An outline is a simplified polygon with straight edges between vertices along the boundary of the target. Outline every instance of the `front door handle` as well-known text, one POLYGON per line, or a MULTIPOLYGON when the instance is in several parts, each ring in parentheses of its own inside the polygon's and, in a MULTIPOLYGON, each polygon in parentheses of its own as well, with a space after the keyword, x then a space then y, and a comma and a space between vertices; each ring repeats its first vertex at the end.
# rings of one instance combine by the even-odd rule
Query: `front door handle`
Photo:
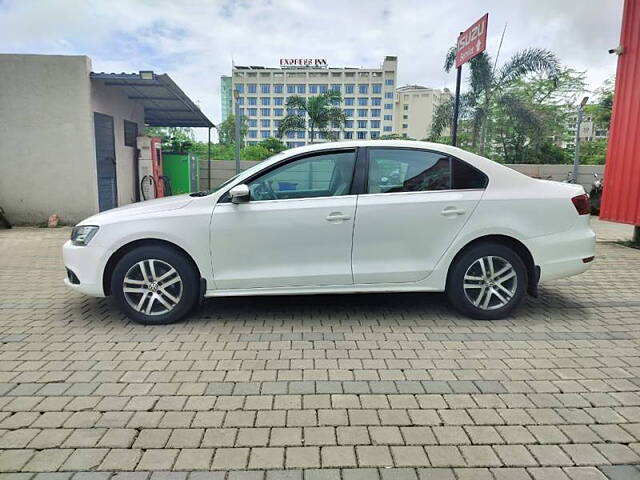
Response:
POLYGON ((333 212, 327 216, 326 220, 330 222, 340 222, 345 221, 351 219, 351 215, 346 215, 341 212, 333 212))
POLYGON ((442 210, 441 215, 446 216, 454 216, 463 215, 467 212, 466 211, 465 209, 458 208, 451 206, 450 207, 446 207, 442 210))

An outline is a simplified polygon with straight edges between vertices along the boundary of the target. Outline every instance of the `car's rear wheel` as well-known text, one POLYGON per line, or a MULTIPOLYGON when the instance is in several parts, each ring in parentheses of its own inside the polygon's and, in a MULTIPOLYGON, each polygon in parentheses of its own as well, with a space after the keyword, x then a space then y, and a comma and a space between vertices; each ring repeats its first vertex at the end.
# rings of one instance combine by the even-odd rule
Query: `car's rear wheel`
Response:
POLYGON ((504 245, 492 241, 471 246, 457 258, 452 266, 448 276, 446 293, 452 306, 462 313, 473 318, 489 320, 502 318, 506 316, 518 305, 527 289, 527 272, 523 261, 514 250, 504 245))
POLYGON ((190 261, 181 253, 171 248, 160 245, 150 245, 137 248, 124 255, 117 263, 111 279, 111 291, 125 314, 135 322, 147 325, 167 324, 178 321, 190 312, 197 303, 199 294, 199 284, 198 275, 190 261))

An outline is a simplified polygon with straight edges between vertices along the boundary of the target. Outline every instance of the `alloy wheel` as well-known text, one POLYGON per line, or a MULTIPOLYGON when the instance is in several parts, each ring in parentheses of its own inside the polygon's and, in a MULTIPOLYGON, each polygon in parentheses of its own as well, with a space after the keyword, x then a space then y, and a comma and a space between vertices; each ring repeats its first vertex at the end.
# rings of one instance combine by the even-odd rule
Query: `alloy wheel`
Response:
POLYGON ((509 303, 517 291, 517 274, 512 264, 500 256, 484 256, 474 261, 465 272, 463 286, 466 298, 476 307, 485 310, 494 310, 503 307, 509 303))
POLYGON ((125 274, 123 282, 123 293, 128 304, 137 312, 147 315, 161 315, 172 311, 177 305, 182 297, 183 287, 182 280, 177 270, 166 262, 158 259, 145 259, 134 264, 125 274))

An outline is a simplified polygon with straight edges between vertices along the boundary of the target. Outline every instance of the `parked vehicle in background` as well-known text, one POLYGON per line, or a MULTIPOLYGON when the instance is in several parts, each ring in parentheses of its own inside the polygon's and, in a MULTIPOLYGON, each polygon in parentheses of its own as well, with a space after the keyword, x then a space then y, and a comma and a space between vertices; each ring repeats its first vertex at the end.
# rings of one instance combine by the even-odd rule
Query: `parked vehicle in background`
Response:
POLYGON ((92 296, 113 295, 129 318, 144 324, 170 323, 185 317, 203 297, 260 295, 377 292, 446 292, 451 305, 466 315, 480 319, 498 319, 510 314, 527 292, 536 295, 538 282, 584 273, 594 256, 595 236, 589 225, 590 201, 580 185, 533 179, 495 162, 451 146, 413 141, 355 141, 311 145, 284 151, 242 173, 213 190, 155 200, 114 209, 86 219, 75 227, 63 249, 67 286, 92 296))
POLYGON ((597 173, 594 173, 594 178, 589 195, 591 204, 591 213, 594 215, 599 215, 604 182, 604 179, 599 177, 597 173))

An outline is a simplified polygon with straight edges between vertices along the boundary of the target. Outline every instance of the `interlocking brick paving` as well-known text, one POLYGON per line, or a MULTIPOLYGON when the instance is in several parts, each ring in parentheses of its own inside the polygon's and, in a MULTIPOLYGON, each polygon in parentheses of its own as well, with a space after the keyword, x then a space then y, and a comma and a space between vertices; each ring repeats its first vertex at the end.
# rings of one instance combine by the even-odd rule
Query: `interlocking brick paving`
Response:
MULTIPOLYGON (((0 231, 0 473, 1 478, 99 480, 115 479, 271 480, 582 479, 640 479, 640 375, 640 251, 609 243, 598 243, 596 263, 587 274, 543 284, 538 299, 528 298, 510 319, 488 322, 469 320, 451 311, 440 294, 408 294, 234 298, 208 300, 186 323, 148 328, 128 322, 109 299, 91 299, 65 289, 60 248, 70 229, 18 228, 0 231)), ((619 237, 608 225, 605 238, 619 237)))

